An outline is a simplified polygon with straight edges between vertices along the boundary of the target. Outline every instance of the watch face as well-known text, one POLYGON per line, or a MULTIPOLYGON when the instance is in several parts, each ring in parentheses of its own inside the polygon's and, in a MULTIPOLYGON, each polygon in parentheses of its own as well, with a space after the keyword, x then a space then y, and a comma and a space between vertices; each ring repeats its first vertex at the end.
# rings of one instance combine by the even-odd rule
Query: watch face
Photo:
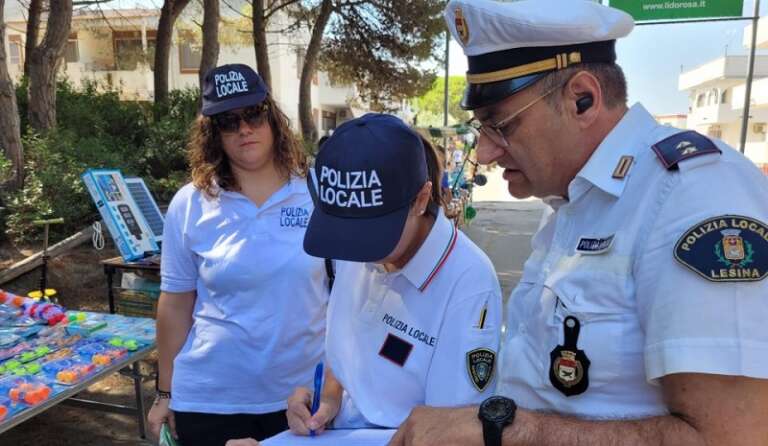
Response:
POLYGON ((509 418, 515 409, 514 402, 508 398, 500 397, 491 397, 483 402, 481 409, 482 416, 487 420, 495 422, 502 422, 509 418))

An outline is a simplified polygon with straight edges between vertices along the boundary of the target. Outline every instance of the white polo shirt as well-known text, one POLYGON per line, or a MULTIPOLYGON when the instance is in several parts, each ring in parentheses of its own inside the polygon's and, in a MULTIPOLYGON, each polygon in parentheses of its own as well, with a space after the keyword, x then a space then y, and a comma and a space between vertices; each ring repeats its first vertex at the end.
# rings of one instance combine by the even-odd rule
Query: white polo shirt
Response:
POLYGON ((309 256, 303 252, 303 238, 313 206, 305 181, 299 178, 293 178, 259 207, 239 192, 222 191, 217 199, 208 199, 190 184, 180 189, 170 204, 165 224, 161 269, 163 291, 174 292, 197 291, 193 325, 184 345, 174 361, 171 409, 179 411, 218 413, 266 413, 285 409, 287 399, 295 387, 311 385, 314 367, 322 359, 328 294, 323 260, 309 256))
MULTIPOLYGON (((688 372, 768 378, 768 331, 764 328, 768 315, 768 280, 733 282, 708 280, 675 259, 675 243, 704 220, 725 215, 739 215, 768 223, 768 181, 750 161, 720 141, 715 143, 723 152, 698 155, 678 162, 678 169, 667 170, 650 147, 681 130, 659 125, 639 103, 630 109, 593 154, 568 188, 570 200, 550 200, 553 211, 545 216, 542 226, 532 239, 533 252, 525 264, 523 276, 508 302, 508 328, 502 351, 499 393, 514 398, 521 407, 595 418, 634 418, 668 414, 657 379, 669 374, 688 372), (564 342, 564 319, 574 315, 581 323, 577 346, 589 358, 588 387, 582 394, 566 396, 553 385, 548 373, 556 368, 549 353, 564 342), (634 157, 626 178, 612 177, 623 155, 634 157)), ((702 251, 701 261, 716 262, 717 242, 702 251)), ((768 255, 763 245, 755 244, 755 260, 764 264, 768 255)))
POLYGON ((387 427, 398 427, 413 408, 419 405, 453 406, 480 402, 493 393, 501 317, 500 288, 492 265, 487 256, 450 222, 441 212, 428 236, 416 254, 403 269, 388 274, 380 265, 369 263, 337 262, 336 280, 329 307, 326 352, 329 365, 346 391, 341 410, 334 422, 335 427, 362 427, 370 424, 387 427), (480 329, 480 319, 484 312, 485 318, 480 329))

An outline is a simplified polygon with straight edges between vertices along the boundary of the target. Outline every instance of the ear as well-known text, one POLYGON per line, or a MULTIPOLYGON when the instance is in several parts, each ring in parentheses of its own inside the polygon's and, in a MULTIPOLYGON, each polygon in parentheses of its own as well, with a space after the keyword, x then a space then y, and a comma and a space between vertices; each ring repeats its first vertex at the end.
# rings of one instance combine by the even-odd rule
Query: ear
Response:
POLYGON ((432 185, 432 181, 427 181, 418 193, 415 200, 411 207, 410 211, 410 215, 415 216, 420 216, 425 214, 431 195, 432 185))
POLYGON ((603 107, 602 89, 598 80, 593 74, 586 71, 580 71, 570 79, 566 85, 564 96, 564 104, 567 114, 576 121, 581 128, 587 128, 597 119, 603 107), (581 100, 583 106, 587 97, 592 97, 592 104, 587 107, 580 107, 576 104, 581 100))

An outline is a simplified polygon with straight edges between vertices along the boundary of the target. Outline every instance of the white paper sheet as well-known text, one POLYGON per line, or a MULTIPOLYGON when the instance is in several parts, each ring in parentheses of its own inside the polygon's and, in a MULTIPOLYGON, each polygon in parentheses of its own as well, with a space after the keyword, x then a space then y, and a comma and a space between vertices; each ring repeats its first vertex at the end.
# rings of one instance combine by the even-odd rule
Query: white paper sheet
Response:
POLYGON ((286 431, 261 442, 262 446, 377 446, 386 446, 396 431, 393 429, 337 429, 335 430, 326 430, 321 434, 314 437, 302 436, 298 436, 286 431))

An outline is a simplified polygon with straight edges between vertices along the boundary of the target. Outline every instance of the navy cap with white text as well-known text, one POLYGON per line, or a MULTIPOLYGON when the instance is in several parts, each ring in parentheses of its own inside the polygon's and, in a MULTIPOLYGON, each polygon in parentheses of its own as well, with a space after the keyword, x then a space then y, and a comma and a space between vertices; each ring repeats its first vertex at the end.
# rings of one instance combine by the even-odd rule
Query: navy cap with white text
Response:
POLYGON ((260 76, 248 66, 243 64, 228 64, 211 69, 205 74, 202 95, 202 115, 209 116, 240 108, 258 105, 264 101, 270 91, 260 76))
POLYGON ((372 113, 343 123, 324 144, 317 156, 314 171, 318 199, 304 238, 304 248, 307 253, 316 257, 362 262, 370 262, 382 260, 393 251, 400 239, 412 202, 427 180, 428 175, 424 147, 419 135, 398 118, 390 115, 372 113))

